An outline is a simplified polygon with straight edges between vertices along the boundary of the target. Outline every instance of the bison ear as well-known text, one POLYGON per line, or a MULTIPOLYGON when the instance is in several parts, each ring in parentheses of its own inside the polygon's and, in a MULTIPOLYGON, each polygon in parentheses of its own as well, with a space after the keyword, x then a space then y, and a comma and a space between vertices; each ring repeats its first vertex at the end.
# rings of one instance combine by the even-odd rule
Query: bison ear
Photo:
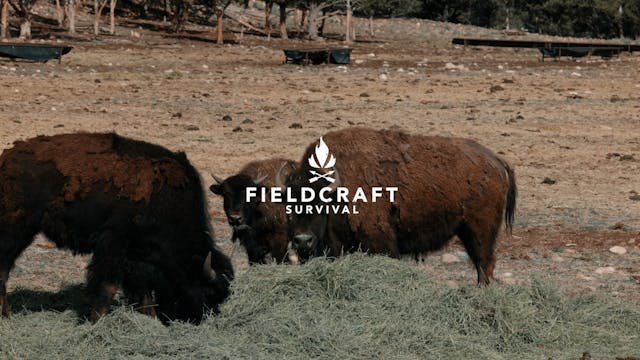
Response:
POLYGON ((223 189, 222 185, 216 184, 214 184, 209 187, 209 188, 211 192, 217 195, 222 195, 223 193, 223 189))
POLYGON ((211 260, 212 262, 212 255, 210 251, 205 259, 203 266, 203 272, 205 277, 208 278, 212 279, 214 278, 211 260))

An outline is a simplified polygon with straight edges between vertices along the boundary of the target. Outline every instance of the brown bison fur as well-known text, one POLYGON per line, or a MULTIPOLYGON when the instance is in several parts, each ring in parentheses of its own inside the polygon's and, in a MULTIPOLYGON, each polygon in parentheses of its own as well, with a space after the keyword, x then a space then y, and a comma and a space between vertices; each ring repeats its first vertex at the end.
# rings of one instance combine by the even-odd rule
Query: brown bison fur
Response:
POLYGON ((87 276, 87 290, 93 304, 91 317, 94 321, 107 312, 109 302, 120 285, 129 298, 143 305, 149 305, 152 293, 156 297, 158 314, 165 319, 179 319, 199 321, 208 309, 215 309, 228 295, 229 281, 234 277, 231 262, 213 245, 209 220, 199 175, 183 153, 175 153, 159 146, 110 134, 79 133, 51 136, 41 136, 25 141, 19 141, 0 155, 0 307, 4 316, 9 314, 5 285, 16 258, 30 244, 37 233, 42 232, 59 247, 69 249, 76 253, 93 253, 87 276))
MULTIPOLYGON (((358 214, 325 216, 324 222, 318 219, 323 215, 294 215, 289 222, 290 239, 305 232, 323 235, 317 241, 321 247, 313 246, 311 250, 317 254, 327 250, 334 255, 359 248, 372 253, 383 253, 395 257, 405 254, 420 254, 442 248, 455 234, 460 238, 477 269, 479 282, 487 282, 493 275, 495 260, 494 254, 496 239, 504 216, 508 230, 512 227, 517 192, 513 169, 506 162, 478 143, 468 139, 412 135, 399 131, 384 130, 378 131, 366 128, 351 128, 327 133, 323 139, 337 159, 335 167, 339 175, 340 186, 347 187, 351 195, 359 188, 398 186, 395 203, 390 203, 388 197, 376 202, 357 203, 358 214), (326 231, 313 230, 315 221, 317 227, 325 227, 326 231)), ((300 168, 287 179, 287 185, 292 187, 309 186, 308 177, 310 167, 306 161, 315 151, 316 141, 305 150, 300 168)))
MULTIPOLYGON (((269 202, 260 202, 256 199, 250 203, 246 203, 246 187, 257 187, 260 195, 260 187, 270 188, 275 186, 275 174, 283 164, 293 164, 293 161, 282 158, 273 158, 264 160, 254 161, 247 164, 235 175, 223 180, 216 178, 217 183, 210 186, 211 192, 224 197, 224 208, 229 224, 234 228, 233 240, 239 239, 247 252, 249 263, 266 263, 268 254, 279 263, 288 262, 288 243, 286 219, 283 206, 269 202)), ((292 166, 284 166, 283 171, 283 176, 287 176, 292 166)))

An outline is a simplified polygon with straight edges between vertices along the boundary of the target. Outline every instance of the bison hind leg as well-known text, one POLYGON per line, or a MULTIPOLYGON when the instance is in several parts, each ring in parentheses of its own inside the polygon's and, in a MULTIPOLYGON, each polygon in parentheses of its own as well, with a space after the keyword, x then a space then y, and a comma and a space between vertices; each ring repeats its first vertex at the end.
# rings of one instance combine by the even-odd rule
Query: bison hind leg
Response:
POLYGON ((462 242, 470 258, 474 264, 477 271, 478 279, 478 284, 488 284, 492 278, 496 260, 494 253, 497 231, 482 229, 478 227, 473 228, 464 222, 457 229, 456 234, 462 242))

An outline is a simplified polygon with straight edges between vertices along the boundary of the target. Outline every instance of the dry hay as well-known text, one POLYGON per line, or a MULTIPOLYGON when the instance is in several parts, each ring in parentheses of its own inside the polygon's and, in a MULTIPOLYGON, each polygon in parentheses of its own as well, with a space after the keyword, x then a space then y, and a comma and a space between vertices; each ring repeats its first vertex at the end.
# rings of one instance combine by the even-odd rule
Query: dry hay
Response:
MULTIPOLYGON (((22 311, 7 319, 0 320, 0 358, 79 358, 106 359, 129 358, 298 359, 302 358, 343 359, 364 358, 433 359, 576 359, 587 350, 594 359, 640 356, 640 310, 608 298, 586 295, 570 298, 562 295, 544 280, 533 278, 529 286, 511 286, 496 284, 479 288, 474 285, 452 288, 434 283, 412 265, 385 257, 353 254, 332 262, 325 259, 315 260, 304 266, 263 265, 253 267, 239 275, 233 286, 233 294, 222 308, 219 315, 208 319, 199 326, 177 323, 165 328, 158 321, 120 307, 93 326, 78 319, 74 311, 22 311)), ((18 301, 13 294, 14 310, 18 301)))

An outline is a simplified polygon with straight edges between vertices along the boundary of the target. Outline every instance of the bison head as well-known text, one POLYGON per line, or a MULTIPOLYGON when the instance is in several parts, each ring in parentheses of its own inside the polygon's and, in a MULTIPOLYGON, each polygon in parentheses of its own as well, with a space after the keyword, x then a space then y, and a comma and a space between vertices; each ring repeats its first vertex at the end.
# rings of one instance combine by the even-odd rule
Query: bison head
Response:
MULTIPOLYGON (((322 212, 318 213, 314 211, 310 213, 306 211, 310 205, 314 210, 317 205, 324 205, 328 204, 320 200, 319 196, 316 196, 312 203, 289 202, 285 204, 290 206, 291 212, 287 215, 288 235, 294 250, 297 251, 300 262, 304 262, 313 256, 318 256, 322 255, 328 246, 328 240, 330 229, 330 224, 332 215, 322 212)), ((310 187, 318 195, 325 186, 330 188, 327 196, 333 200, 330 203, 334 202, 335 190, 339 184, 339 175, 336 169, 334 175, 336 178, 333 184, 323 180, 318 181, 312 184, 309 182, 308 169, 303 166, 291 172, 285 182, 286 186, 295 199, 301 199, 302 187, 310 187)), ((277 185, 284 189, 281 178, 281 171, 278 171, 276 178, 277 185)))
POLYGON ((246 189, 249 187, 255 187, 260 188, 262 181, 268 176, 264 176, 257 179, 253 179, 247 175, 243 174, 238 174, 223 180, 212 174, 217 183, 210 186, 210 191, 217 195, 222 196, 224 200, 224 210, 229 224, 235 229, 244 225, 250 224, 252 219, 258 215, 258 207, 259 203, 257 198, 249 202, 246 201, 246 189))

